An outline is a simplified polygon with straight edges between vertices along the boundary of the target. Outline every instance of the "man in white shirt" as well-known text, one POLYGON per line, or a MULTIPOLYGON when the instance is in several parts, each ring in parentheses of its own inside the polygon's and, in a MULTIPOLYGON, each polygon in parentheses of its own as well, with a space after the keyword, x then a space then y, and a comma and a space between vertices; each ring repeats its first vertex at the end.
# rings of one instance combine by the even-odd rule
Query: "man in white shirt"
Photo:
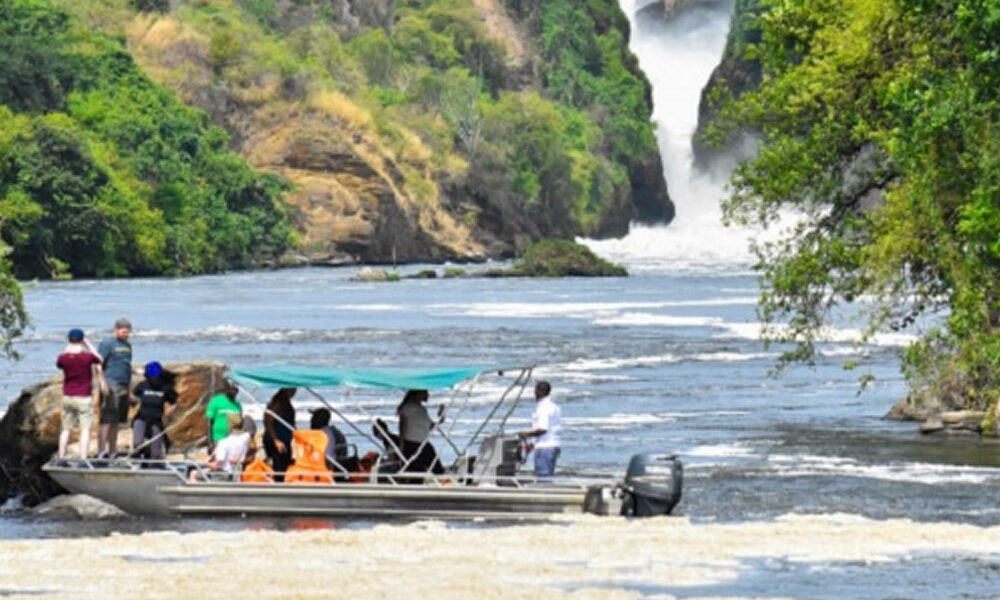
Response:
POLYGON ((538 381, 535 387, 536 406, 532 419, 532 430, 519 432, 519 438, 537 437, 534 449, 535 455, 534 461, 535 473, 537 477, 541 478, 553 476, 557 460, 560 453, 561 409, 550 397, 551 385, 546 381, 538 381))

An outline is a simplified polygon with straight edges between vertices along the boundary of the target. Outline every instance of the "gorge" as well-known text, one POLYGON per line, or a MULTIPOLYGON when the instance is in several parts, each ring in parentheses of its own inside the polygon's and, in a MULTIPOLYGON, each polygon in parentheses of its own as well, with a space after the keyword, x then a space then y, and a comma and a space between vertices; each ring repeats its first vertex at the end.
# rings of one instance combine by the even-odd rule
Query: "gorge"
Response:
POLYGON ((717 165, 715 170, 700 169, 696 164, 692 141, 699 124, 699 107, 704 89, 723 56, 735 4, 733 0, 672 3, 668 8, 662 3, 621 0, 621 8, 629 16, 633 33, 629 46, 638 58, 640 67, 653 86, 653 115, 667 183, 677 214, 670 224, 654 225, 635 223, 624 238, 586 241, 592 249, 611 260, 628 262, 633 269, 653 268, 666 263, 679 269, 724 268, 744 268, 752 262, 747 241, 755 232, 723 226, 720 203, 726 192, 729 164, 717 165))

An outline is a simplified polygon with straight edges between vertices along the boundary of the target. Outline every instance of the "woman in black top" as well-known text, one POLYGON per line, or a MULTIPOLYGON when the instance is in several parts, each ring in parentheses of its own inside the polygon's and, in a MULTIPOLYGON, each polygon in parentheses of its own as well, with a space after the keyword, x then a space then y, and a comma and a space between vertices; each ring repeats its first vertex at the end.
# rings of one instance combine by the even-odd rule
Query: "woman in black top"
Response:
POLYGON ((265 431, 263 440, 265 451, 271 462, 277 481, 283 481, 284 473, 292 462, 291 444, 292 440, 292 433, 295 427, 295 409, 290 401, 296 392, 296 388, 281 388, 273 396, 267 406, 264 417, 264 423, 265 431))

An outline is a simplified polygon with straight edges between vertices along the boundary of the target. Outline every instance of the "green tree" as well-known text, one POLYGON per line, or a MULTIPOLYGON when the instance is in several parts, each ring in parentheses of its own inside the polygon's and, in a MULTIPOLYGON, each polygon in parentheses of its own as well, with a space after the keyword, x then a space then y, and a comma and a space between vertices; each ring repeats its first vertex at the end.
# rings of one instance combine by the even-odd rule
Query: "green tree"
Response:
POLYGON ((20 60, 0 60, 0 80, 14 83, 0 91, 0 143, 0 235, 9 247, 12 272, 25 277, 106 276, 215 271, 273 260, 287 247, 291 235, 279 198, 286 186, 272 176, 257 174, 229 150, 226 132, 209 124, 205 114, 184 107, 169 90, 154 84, 138 69, 121 40, 83 30, 50 0, 0 0, 0 28, 30 51, 12 55, 35 57, 30 69, 20 60), (17 91, 22 84, 30 86, 52 83, 34 95, 17 91))
POLYGON ((788 323, 787 328, 772 330, 772 338, 797 343, 785 360, 810 360, 836 305, 864 298, 869 333, 901 330, 921 322, 920 340, 906 352, 904 368, 915 393, 932 395, 965 406, 984 406, 1000 392, 1000 137, 1000 0, 855 0, 845 1, 765 0, 758 23, 763 39, 747 48, 747 57, 761 63, 762 85, 725 108, 717 126, 723 131, 744 127, 759 131, 763 141, 758 156, 735 171, 733 195, 725 207, 728 219, 768 225, 787 209, 801 217, 791 237, 757 247, 764 284, 759 311, 766 324, 788 323))
POLYGON ((6 105, 18 110, 45 110, 58 108, 62 105, 65 88, 73 76, 76 61, 68 60, 59 52, 58 36, 68 28, 69 18, 64 12, 52 10, 48 3, 42 0, 0 0, 0 105, 6 105))
POLYGON ((168 12, 170 8, 170 4, 169 0, 130 0, 130 4, 137 10, 143 12, 158 12, 163 13, 168 12))
POLYGON ((0 241, 0 349, 6 357, 15 359, 18 355, 13 345, 15 339, 21 335, 30 322, 23 303, 23 297, 21 289, 18 283, 11 273, 9 262, 7 258, 9 248, 0 241))

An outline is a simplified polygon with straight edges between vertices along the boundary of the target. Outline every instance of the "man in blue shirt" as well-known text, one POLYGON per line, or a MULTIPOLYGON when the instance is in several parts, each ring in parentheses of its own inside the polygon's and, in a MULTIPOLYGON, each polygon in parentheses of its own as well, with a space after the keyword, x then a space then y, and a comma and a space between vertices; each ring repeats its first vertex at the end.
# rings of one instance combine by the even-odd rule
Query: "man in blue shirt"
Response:
POLYGON ((110 391, 102 396, 99 417, 98 446, 99 456, 113 457, 116 453, 119 424, 127 421, 129 405, 129 396, 132 371, 132 345, 128 342, 133 327, 127 318, 119 318, 114 322, 113 337, 104 339, 99 346, 98 351, 103 361, 104 374, 110 391))

